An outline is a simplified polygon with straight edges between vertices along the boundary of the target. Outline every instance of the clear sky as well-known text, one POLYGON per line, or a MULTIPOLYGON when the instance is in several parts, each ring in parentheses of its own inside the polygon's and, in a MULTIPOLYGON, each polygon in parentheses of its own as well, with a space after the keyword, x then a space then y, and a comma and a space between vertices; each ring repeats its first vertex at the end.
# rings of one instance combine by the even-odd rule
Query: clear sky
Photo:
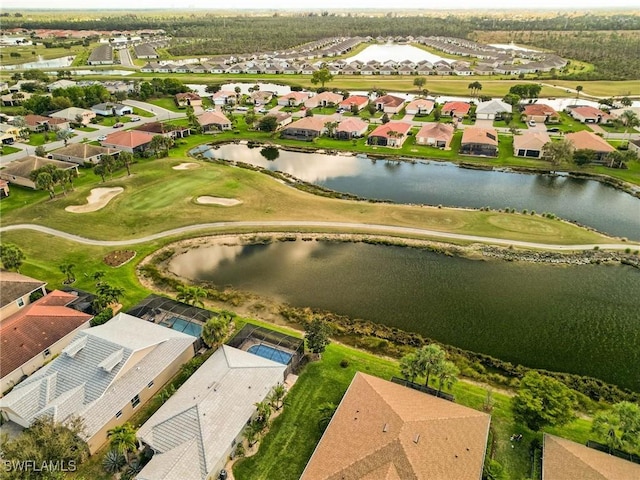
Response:
POLYGON ((155 9, 172 8, 179 9, 183 14, 188 8, 209 9, 333 9, 364 9, 368 8, 380 10, 413 9, 432 9, 436 10, 455 9, 525 9, 529 10, 542 9, 569 9, 579 11, 606 8, 626 8, 640 10, 638 0, 537 0, 533 2, 526 0, 447 0, 446 2, 429 0, 327 0, 320 1, 300 0, 237 0, 229 2, 206 0, 93 0, 2 0, 2 9, 121 9, 155 9))

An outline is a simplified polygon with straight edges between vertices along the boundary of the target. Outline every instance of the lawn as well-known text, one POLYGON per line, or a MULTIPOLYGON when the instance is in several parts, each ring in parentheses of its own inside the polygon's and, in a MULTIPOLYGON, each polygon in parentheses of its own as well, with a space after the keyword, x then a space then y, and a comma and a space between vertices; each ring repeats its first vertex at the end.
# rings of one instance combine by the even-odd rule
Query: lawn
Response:
POLYGON ((104 126, 111 127, 117 123, 127 123, 131 122, 130 116, 108 116, 110 117, 96 116, 97 124, 104 126))
POLYGON ((97 128, 87 127, 89 126, 86 126, 82 127, 78 127, 74 129, 78 131, 89 132, 93 132, 98 130, 97 128))
POLYGON ((85 47, 76 45, 67 47, 46 48, 44 45, 27 45, 23 46, 7 46, 2 48, 2 63, 5 65, 11 65, 38 61, 38 57, 41 56, 43 60, 47 60, 80 54, 85 50, 85 47), (10 53, 15 53, 20 55, 20 57, 12 57, 10 53))
POLYGON ((53 132, 44 132, 34 133, 32 132, 29 136, 29 140, 27 143, 32 146, 40 146, 50 142, 56 141, 56 134, 53 132))
POLYGON ((133 115, 141 117, 150 118, 155 116, 153 113, 146 110, 140 109, 136 107, 133 107, 133 115))
POLYGON ((561 132, 566 133, 570 133, 584 130, 591 131, 591 130, 587 125, 580 122, 576 120, 565 112, 560 112, 561 123, 557 124, 549 124, 547 128, 558 128, 561 132))
POLYGON ((3 144, 1 147, 0 151, 0 155, 6 155, 18 152, 21 150, 18 148, 3 144))
POLYGON ((147 102, 170 111, 182 113, 186 112, 185 108, 178 108, 172 96, 167 98, 158 98, 148 99, 147 102))

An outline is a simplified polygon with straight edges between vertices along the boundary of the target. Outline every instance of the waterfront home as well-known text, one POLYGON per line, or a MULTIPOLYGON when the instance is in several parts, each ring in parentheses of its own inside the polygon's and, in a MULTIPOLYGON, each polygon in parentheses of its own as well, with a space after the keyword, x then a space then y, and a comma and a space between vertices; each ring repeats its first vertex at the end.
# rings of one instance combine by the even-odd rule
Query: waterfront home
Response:
POLYGON ((405 108, 405 113, 412 115, 429 115, 433 110, 435 103, 433 100, 418 98, 408 103, 405 108))
POLYGON ((382 111, 388 114, 394 114, 399 112, 402 108, 406 100, 403 98, 391 95, 384 95, 375 99, 375 103, 377 111, 382 111))
POLYGON ((457 101, 449 101, 444 104, 441 110, 441 114, 444 116, 448 116, 452 118, 462 119, 467 116, 469 112, 471 107, 469 103, 465 102, 457 101))
POLYGON ((575 119, 582 123, 596 123, 596 124, 609 122, 612 118, 609 114, 597 108, 590 106, 578 106, 569 110, 569 114, 575 119))
POLYGON ((366 107, 369 102, 369 97, 362 95, 352 95, 343 100, 339 104, 339 108, 346 110, 351 110, 354 105, 358 109, 356 110, 360 111, 365 107, 366 107))
POLYGON ((545 104, 537 103, 533 104, 524 105, 523 116, 525 122, 552 123, 558 123, 560 119, 559 113, 551 107, 545 104))
POLYGON ((235 91, 229 91, 221 90, 211 95, 211 100, 213 104, 219 106, 228 104, 231 105, 236 103, 237 97, 235 91))
POLYGON ((416 144, 421 145, 427 145, 448 150, 456 128, 452 124, 438 123, 427 123, 421 127, 416 136, 416 144))
POLYGON ((341 121, 337 126, 335 132, 336 137, 340 139, 347 140, 355 138, 359 138, 363 136, 366 132, 368 128, 369 124, 361 119, 352 117, 341 121))
POLYGON ((343 100, 343 96, 339 94, 328 91, 324 91, 305 100, 304 104, 306 108, 325 107, 338 105, 343 100))
POLYGON ((385 146, 395 148, 401 148, 412 126, 411 124, 403 122, 388 122, 388 123, 377 126, 369 135, 367 141, 369 145, 385 146))
POLYGON ((182 126, 164 122, 147 122, 149 123, 144 123, 135 128, 136 131, 145 132, 164 136, 168 138, 183 138, 190 135, 191 131, 190 127, 186 126, 182 126))
POLYGON ((296 107, 302 105, 309 97, 309 92, 297 92, 293 91, 289 93, 278 98, 277 105, 281 106, 296 107))
POLYGON ((232 128, 232 124, 230 120, 221 112, 205 112, 197 117, 198 124, 202 127, 202 131, 206 132, 214 130, 229 130, 232 128))
POLYGON ((280 129, 289 124, 294 120, 292 120, 292 116, 290 113, 284 112, 276 112, 274 113, 269 113, 267 116, 275 117, 277 125, 277 129, 280 129))
POLYGON ((570 142, 575 150, 589 150, 595 152, 595 163, 602 163, 605 161, 605 157, 610 153, 615 151, 614 147, 608 143, 601 137, 592 132, 584 131, 580 131, 578 132, 566 134, 565 138, 570 142))
POLYGON ((552 141, 546 131, 536 131, 534 132, 528 131, 518 135, 514 135, 513 140, 514 152, 514 156, 530 158, 542 158, 544 146, 552 141))
POLYGON ((49 159, 32 155, 13 161, 0 170, 0 178, 7 181, 12 184, 19 185, 37 190, 35 182, 30 177, 30 173, 47 165, 51 165, 59 169, 66 170, 72 170, 77 177, 78 173, 78 165, 73 163, 49 159))
POLYGON ((183 108, 189 106, 194 107, 198 107, 202 106, 202 101, 201 97, 197 94, 193 92, 186 92, 182 93, 175 94, 175 101, 178 107, 183 108))
POLYGON ((501 119, 503 114, 512 112, 512 106, 498 99, 494 99, 489 101, 479 103, 476 109, 476 118, 482 120, 493 120, 497 118, 501 119))
POLYGON ((468 127, 464 129, 461 142, 460 154, 479 156, 485 156, 496 157, 498 154, 498 136, 496 130, 492 128, 468 127))
POLYGON ((265 105, 269 103, 273 97, 273 93, 268 91, 257 91, 250 94, 251 101, 255 106, 265 105))
POLYGON ((135 154, 141 153, 148 149, 154 136, 153 133, 134 130, 127 130, 125 131, 120 131, 107 135, 107 138, 100 143, 104 147, 120 150, 135 154))
POLYGON ((117 156, 120 152, 120 150, 107 148, 90 144, 80 143, 73 143, 55 150, 50 153, 52 159, 75 163, 83 166, 86 163, 98 164, 104 155, 117 156))
POLYGON ((313 116, 309 117, 304 117, 291 123, 282 129, 281 137, 283 138, 299 140, 311 141, 312 139, 320 136, 326 132, 326 128, 325 125, 328 119, 313 116))

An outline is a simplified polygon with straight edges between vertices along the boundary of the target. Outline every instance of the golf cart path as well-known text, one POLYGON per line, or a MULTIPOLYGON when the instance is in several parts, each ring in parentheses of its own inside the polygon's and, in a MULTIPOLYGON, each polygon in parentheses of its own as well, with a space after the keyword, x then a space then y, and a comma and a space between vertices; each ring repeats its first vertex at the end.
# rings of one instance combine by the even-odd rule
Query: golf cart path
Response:
POLYGON ((221 222, 197 224, 177 228, 137 238, 126 240, 96 240, 65 232, 44 226, 33 224, 18 224, 0 227, 0 233, 19 230, 31 230, 52 235, 68 240, 87 245, 100 246, 124 246, 144 243, 167 237, 208 229, 218 229, 244 227, 268 228, 272 227, 337 228, 348 230, 362 230, 374 233, 384 233, 428 236, 443 239, 449 239, 528 248, 548 250, 572 251, 579 250, 592 250, 597 247, 603 250, 621 250, 639 247, 637 243, 628 242, 624 243, 563 245, 539 243, 451 233, 418 228, 373 224, 341 222, 299 221, 239 221, 235 222, 221 222))

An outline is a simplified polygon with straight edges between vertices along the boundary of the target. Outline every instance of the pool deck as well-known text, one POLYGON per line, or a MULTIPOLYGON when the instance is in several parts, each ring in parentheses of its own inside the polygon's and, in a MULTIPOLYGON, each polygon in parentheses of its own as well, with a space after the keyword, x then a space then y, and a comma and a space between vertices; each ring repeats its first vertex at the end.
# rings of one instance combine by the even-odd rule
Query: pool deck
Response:
POLYGON ((238 347, 240 350, 247 351, 253 346, 258 345, 263 345, 280 351, 289 354, 293 358, 296 354, 296 352, 281 346, 277 345, 267 342, 255 339, 256 338, 248 338, 238 347))

